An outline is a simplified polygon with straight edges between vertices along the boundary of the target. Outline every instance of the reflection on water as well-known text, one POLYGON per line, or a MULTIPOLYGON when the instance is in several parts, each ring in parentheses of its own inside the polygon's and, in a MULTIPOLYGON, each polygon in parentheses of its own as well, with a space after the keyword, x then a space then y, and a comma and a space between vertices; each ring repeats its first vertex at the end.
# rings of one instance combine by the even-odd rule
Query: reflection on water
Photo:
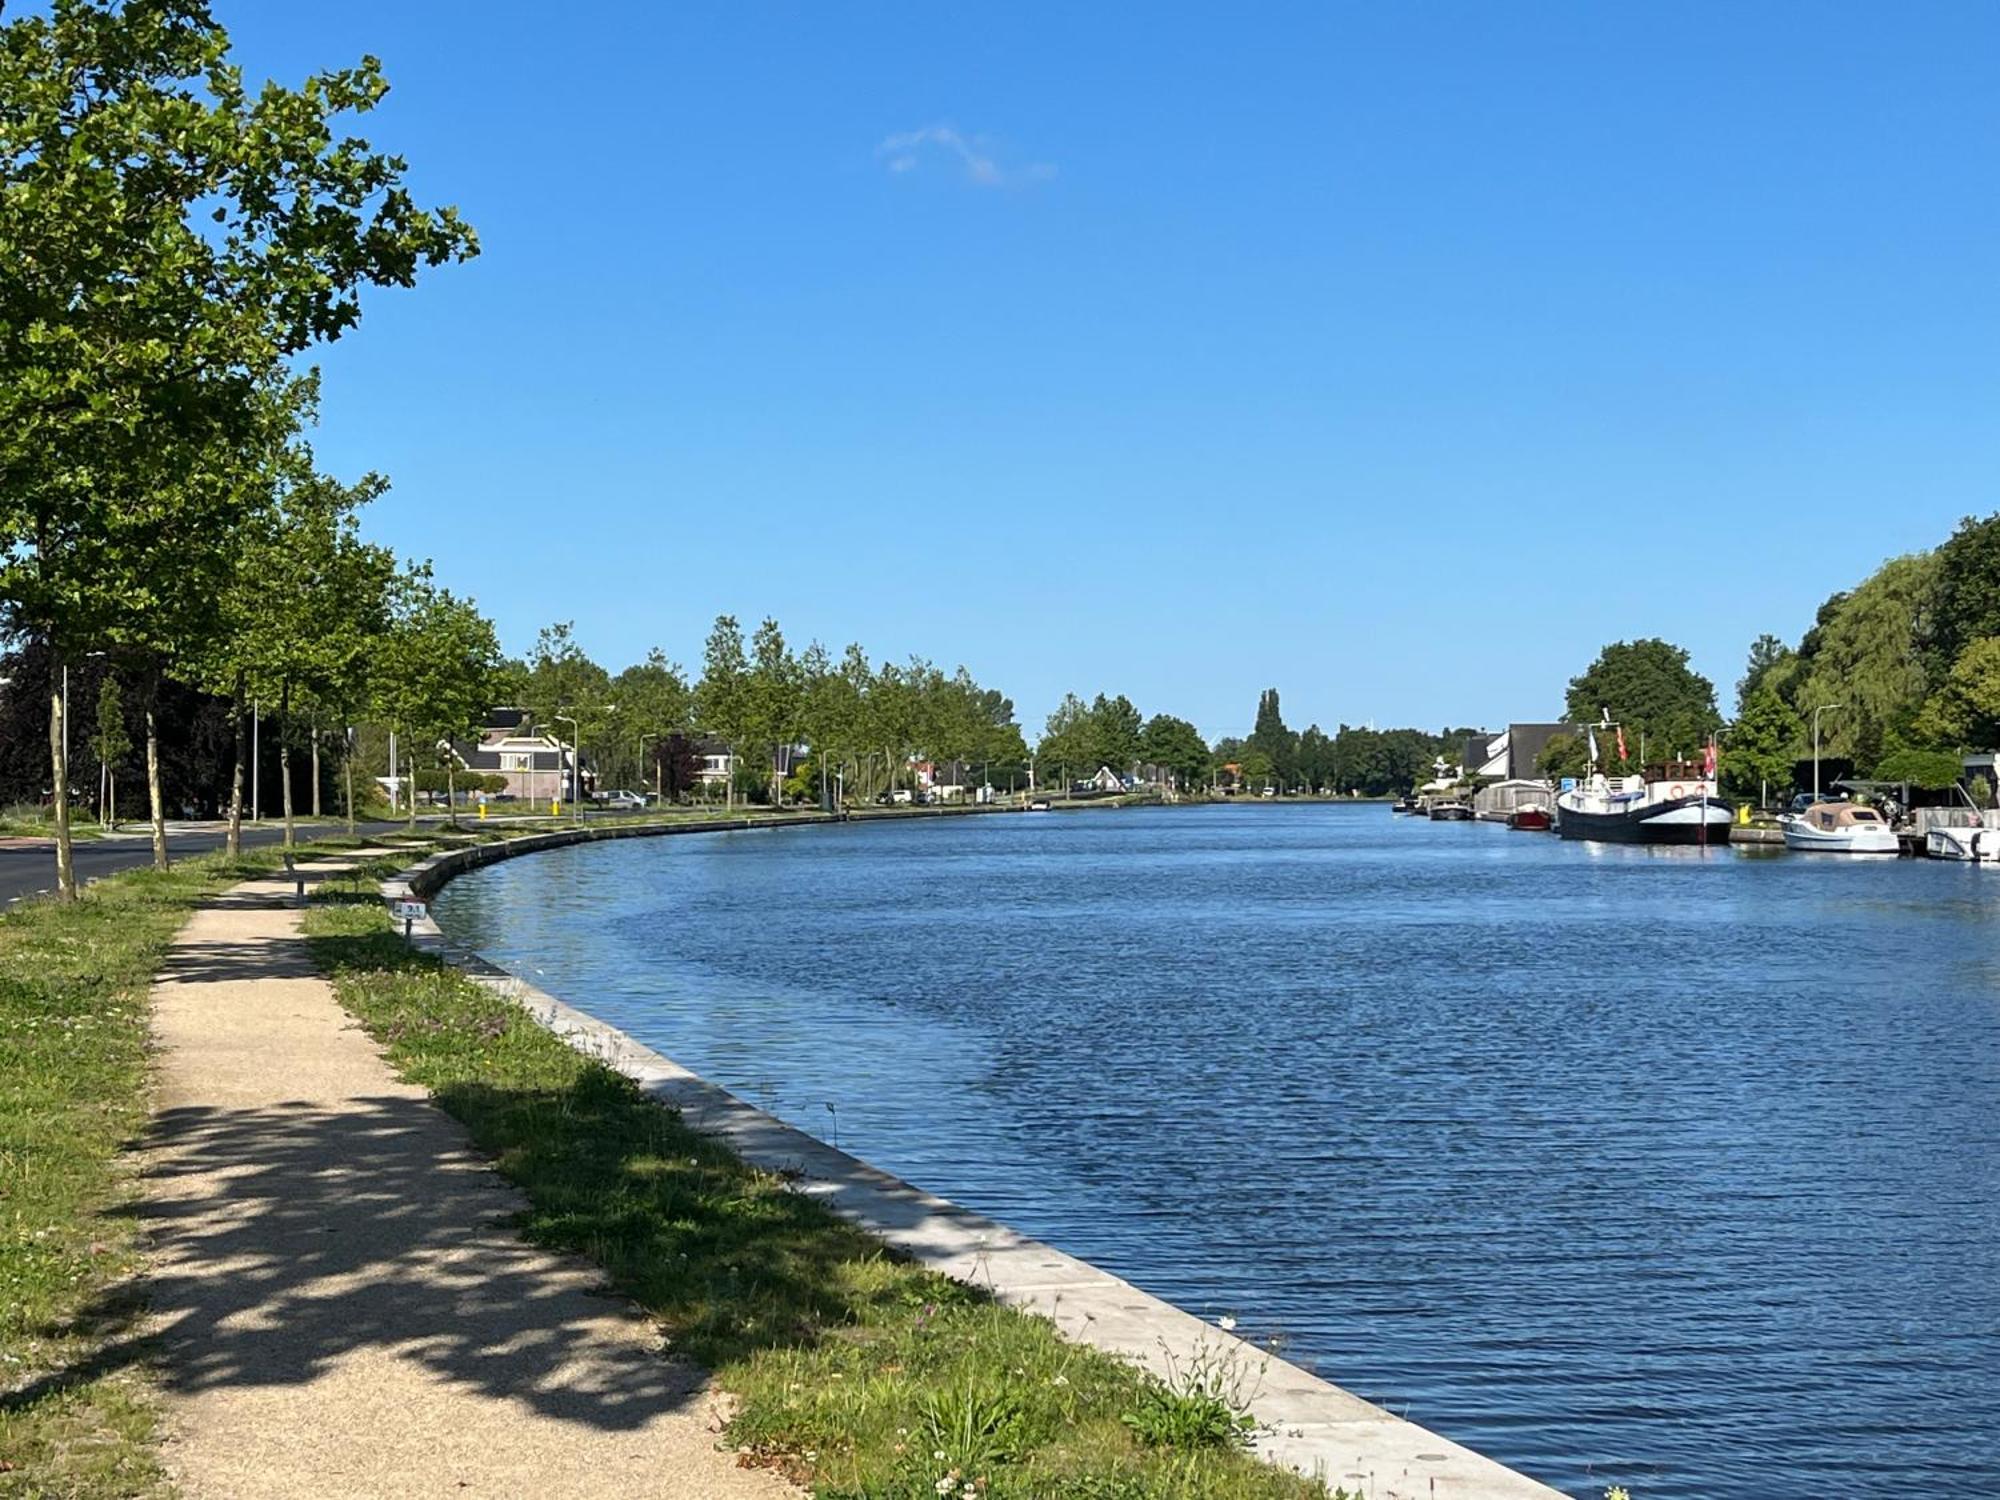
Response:
POLYGON ((613 842, 537 855, 467 875, 439 896, 437 916, 455 936, 760 1104, 924 1186, 1016 1224, 1203 1315, 1230 1312, 1330 1378, 1581 1496, 1623 1481, 1643 1500, 1883 1493, 2000 1494, 2000 1171, 2000 873, 1940 863, 1586 846, 1486 825, 1397 820, 1383 808, 1277 806, 1004 817, 613 842))

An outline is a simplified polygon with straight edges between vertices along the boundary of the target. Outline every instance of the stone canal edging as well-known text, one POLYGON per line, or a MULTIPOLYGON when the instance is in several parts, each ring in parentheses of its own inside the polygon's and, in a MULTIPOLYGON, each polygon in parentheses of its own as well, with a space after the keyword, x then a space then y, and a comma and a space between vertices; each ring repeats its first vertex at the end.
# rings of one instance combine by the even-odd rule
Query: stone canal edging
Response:
MULTIPOLYGON (((564 1041, 620 1072, 755 1166, 786 1176, 796 1187, 929 1269, 987 1289, 1002 1302, 1048 1317, 1071 1339, 1133 1360, 1166 1380, 1203 1357, 1233 1357, 1247 1376, 1251 1413, 1264 1428, 1255 1445, 1265 1457, 1378 1500, 1560 1500, 1559 1492, 1419 1426, 1072 1256, 894 1177, 762 1111, 613 1027, 448 942, 427 916, 411 923, 410 941, 522 1008, 564 1041)), ((459 873, 507 858, 607 838, 706 833, 839 822, 839 817, 812 815, 566 830, 442 852, 404 870, 380 885, 384 900, 427 898, 459 873)), ((924 813, 860 814, 851 821, 922 817, 924 813)))

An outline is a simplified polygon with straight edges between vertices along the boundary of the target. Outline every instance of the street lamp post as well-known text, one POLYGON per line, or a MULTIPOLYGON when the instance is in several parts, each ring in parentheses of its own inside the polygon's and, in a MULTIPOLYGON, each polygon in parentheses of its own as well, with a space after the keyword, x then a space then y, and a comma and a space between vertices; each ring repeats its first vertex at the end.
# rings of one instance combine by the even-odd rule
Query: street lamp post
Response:
MULTIPOLYGON (((645 749, 647 742, 661 740, 664 736, 657 732, 639 735, 638 744, 643 779, 643 762, 645 749)), ((655 791, 657 801, 664 806, 663 784, 657 759, 656 760, 655 791)))
POLYGON ((1820 792, 1819 762, 1820 758, 1820 714, 1825 711, 1843 709, 1845 704, 1836 703, 1816 706, 1813 712, 1813 799, 1816 804, 1819 800, 1820 792))

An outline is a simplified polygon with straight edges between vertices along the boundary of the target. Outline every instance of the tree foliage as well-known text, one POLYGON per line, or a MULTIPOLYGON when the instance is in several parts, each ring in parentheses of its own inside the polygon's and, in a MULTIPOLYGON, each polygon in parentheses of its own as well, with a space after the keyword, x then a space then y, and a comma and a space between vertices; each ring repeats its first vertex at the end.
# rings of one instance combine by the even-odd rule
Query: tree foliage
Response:
POLYGON ((1185 719, 1165 714, 1156 714, 1146 722, 1140 737, 1139 757, 1159 767, 1184 787, 1199 784, 1208 767, 1210 750, 1195 725, 1185 719))
MULTIPOLYGON (((0 30, 0 443, 0 595, 16 624, 50 642, 59 659, 113 644, 158 659, 199 648, 209 567, 232 549, 239 519, 258 504, 257 485, 245 481, 285 428, 290 356, 344 333, 358 319, 360 287, 410 283, 421 267, 475 253, 474 237, 453 211, 420 209, 402 184, 404 163, 340 132, 343 117, 372 110, 388 89, 375 60, 314 76, 301 87, 248 91, 204 0, 57 0, 0 30)), ((73 897, 62 728, 51 704, 59 894, 73 897)), ((166 853, 156 804, 156 856, 166 853)))
POLYGON ((1906 737, 1927 695, 1930 682, 1925 645, 1932 632, 1940 555, 1928 552, 1892 559, 1855 589, 1835 595, 1824 604, 1788 672, 1787 696, 1802 720, 1809 721, 1816 706, 1838 704, 1839 710, 1821 715, 1822 745, 1825 753, 1851 758, 1859 770, 1868 771, 1895 740, 1906 737))
MULTIPOLYGON (((1624 727, 1628 751, 1636 760, 1643 735, 1650 758, 1692 755, 1720 725, 1713 685, 1689 667, 1686 650, 1655 638, 1608 644, 1590 666, 1570 683, 1564 716, 1574 723, 1594 723, 1606 714, 1624 727)), ((1601 745, 1599 750, 1615 756, 1615 751, 1601 745)))
POLYGON ((1906 746, 1890 751, 1875 767, 1874 776, 1882 781, 1901 782, 1929 791, 1945 791, 1960 779, 1964 769, 1959 756, 1951 752, 1921 749, 1906 746))
POLYGON ((1768 679, 1753 687, 1726 739, 1720 759, 1720 770, 1725 789, 1740 797, 1762 797, 1767 786, 1781 793, 1789 790, 1804 731, 1800 717, 1768 679))
POLYGON ((1926 664, 1933 678, 1942 681, 1974 641, 2000 634, 2000 512, 1980 520, 1967 516, 1935 554, 1934 590, 1924 641, 1926 664))
POLYGON ((1961 651, 1941 685, 1921 713, 1920 732, 1933 741, 1978 749, 2000 748, 2000 634, 1973 640, 1961 651))
POLYGON ((1559 732, 1551 735, 1536 758, 1535 769, 1543 777, 1556 782, 1567 777, 1582 777, 1588 772, 1589 754, 1585 738, 1581 735, 1559 732))
POLYGON ((412 570, 397 580, 388 630, 378 644, 373 682, 378 711, 406 736, 408 760, 418 769, 443 765, 451 773, 450 742, 476 736, 492 706, 502 659, 492 626, 471 602, 433 584, 425 572, 412 570))
POLYGON ((1794 652, 1778 637, 1769 633, 1760 635, 1752 644, 1743 677, 1739 679, 1736 688, 1737 711, 1739 715, 1757 688, 1775 675, 1781 682, 1785 679, 1786 669, 1794 659, 1794 652))

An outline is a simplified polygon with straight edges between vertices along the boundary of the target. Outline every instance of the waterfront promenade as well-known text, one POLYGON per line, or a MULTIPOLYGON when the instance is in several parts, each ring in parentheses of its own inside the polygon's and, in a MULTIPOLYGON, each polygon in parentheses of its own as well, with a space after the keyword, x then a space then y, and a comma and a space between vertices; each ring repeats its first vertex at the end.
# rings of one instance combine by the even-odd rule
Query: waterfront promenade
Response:
MULTIPOLYGON (((396 1496, 660 1496, 771 1500, 799 1493, 769 1471, 743 1468, 717 1446, 722 1413, 701 1376, 666 1356, 652 1330, 587 1265, 525 1245, 509 1225, 521 1202, 423 1090, 398 1081, 310 961, 287 876, 243 884, 197 914, 177 939, 153 994, 159 1083, 143 1210, 154 1253, 149 1292, 166 1396, 166 1467, 187 1497, 396 1496)), ((345 868, 331 861, 301 867, 310 880, 345 868)))

